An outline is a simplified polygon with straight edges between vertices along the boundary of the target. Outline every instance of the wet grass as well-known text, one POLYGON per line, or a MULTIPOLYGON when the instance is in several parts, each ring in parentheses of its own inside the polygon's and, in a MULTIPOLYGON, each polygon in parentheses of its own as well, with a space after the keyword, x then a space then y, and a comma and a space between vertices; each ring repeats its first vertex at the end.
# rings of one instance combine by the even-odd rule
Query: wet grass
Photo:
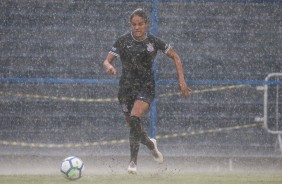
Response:
POLYGON ((84 176, 80 179, 75 181, 70 181, 64 178, 60 175, 14 175, 0 176, 0 183, 3 184, 64 184, 68 183, 83 184, 148 184, 208 184, 206 183, 213 184, 282 184, 282 173, 274 172, 260 172, 258 173, 254 172, 249 173, 198 173, 176 174, 137 175, 133 176, 120 174, 114 175, 90 175, 84 176))

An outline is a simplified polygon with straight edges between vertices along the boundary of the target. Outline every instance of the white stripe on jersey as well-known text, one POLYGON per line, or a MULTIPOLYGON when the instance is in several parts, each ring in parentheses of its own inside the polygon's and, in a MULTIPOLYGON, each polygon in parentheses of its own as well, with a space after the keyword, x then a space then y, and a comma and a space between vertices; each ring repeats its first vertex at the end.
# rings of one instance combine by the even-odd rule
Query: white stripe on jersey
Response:
POLYGON ((116 53, 112 51, 109 52, 109 53, 115 56, 119 57, 119 54, 116 53))
POLYGON ((170 48, 172 48, 170 44, 167 46, 167 48, 164 53, 167 54, 167 52, 168 52, 170 48))

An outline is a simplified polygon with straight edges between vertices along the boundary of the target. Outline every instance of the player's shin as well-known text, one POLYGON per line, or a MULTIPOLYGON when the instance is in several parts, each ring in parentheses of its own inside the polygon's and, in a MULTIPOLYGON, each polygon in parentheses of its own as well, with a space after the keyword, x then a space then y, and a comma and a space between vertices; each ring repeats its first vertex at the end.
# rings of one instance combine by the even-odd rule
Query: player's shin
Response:
POLYGON ((141 139, 141 133, 142 129, 141 127, 140 118, 133 116, 131 116, 130 119, 130 134, 129 138, 130 146, 130 151, 131 157, 130 161, 133 161, 136 165, 137 163, 137 158, 139 150, 140 143, 141 139))

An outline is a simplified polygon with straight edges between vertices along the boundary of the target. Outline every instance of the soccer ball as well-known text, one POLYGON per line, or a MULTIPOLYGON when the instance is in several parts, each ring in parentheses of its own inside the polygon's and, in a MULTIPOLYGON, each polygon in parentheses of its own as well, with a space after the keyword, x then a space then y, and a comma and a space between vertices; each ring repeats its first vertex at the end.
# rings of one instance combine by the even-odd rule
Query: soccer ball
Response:
POLYGON ((72 156, 65 158, 62 163, 60 172, 64 175, 64 177, 70 180, 75 180, 81 178, 84 170, 84 165, 83 161, 79 158, 75 156, 72 156))

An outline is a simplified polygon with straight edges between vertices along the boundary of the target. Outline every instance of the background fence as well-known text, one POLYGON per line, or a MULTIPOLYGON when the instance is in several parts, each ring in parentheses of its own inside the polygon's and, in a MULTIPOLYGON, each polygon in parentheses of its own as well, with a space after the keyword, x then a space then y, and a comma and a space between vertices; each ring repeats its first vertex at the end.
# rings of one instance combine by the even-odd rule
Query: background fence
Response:
MULTIPOLYGON (((129 17, 131 12, 138 7, 145 9, 150 17, 151 31, 171 44, 181 57, 187 81, 194 93, 188 98, 180 97, 176 79, 176 74, 173 63, 163 54, 159 54, 156 59, 157 69, 157 96, 156 100, 157 122, 157 136, 161 148, 172 154, 237 155, 276 155, 276 137, 268 133, 263 127, 263 123, 255 120, 263 116, 263 91, 259 90, 268 74, 282 71, 281 59, 282 55, 281 50, 282 34, 281 30, 282 8, 280 1, 129 1, 58 1, 49 0, 39 1, 13 1, 5 0, 0 2, 0 33, 1 37, 0 74, 0 139, 1 147, 31 148, 90 147, 96 146, 118 149, 127 143, 128 131, 116 98, 118 88, 117 83, 120 71, 115 79, 107 76, 102 67, 102 62, 117 37, 129 31, 129 17)), ((151 114, 146 116, 148 132, 150 130, 151 114)), ((122 68, 118 59, 116 65, 119 72, 122 68)))

